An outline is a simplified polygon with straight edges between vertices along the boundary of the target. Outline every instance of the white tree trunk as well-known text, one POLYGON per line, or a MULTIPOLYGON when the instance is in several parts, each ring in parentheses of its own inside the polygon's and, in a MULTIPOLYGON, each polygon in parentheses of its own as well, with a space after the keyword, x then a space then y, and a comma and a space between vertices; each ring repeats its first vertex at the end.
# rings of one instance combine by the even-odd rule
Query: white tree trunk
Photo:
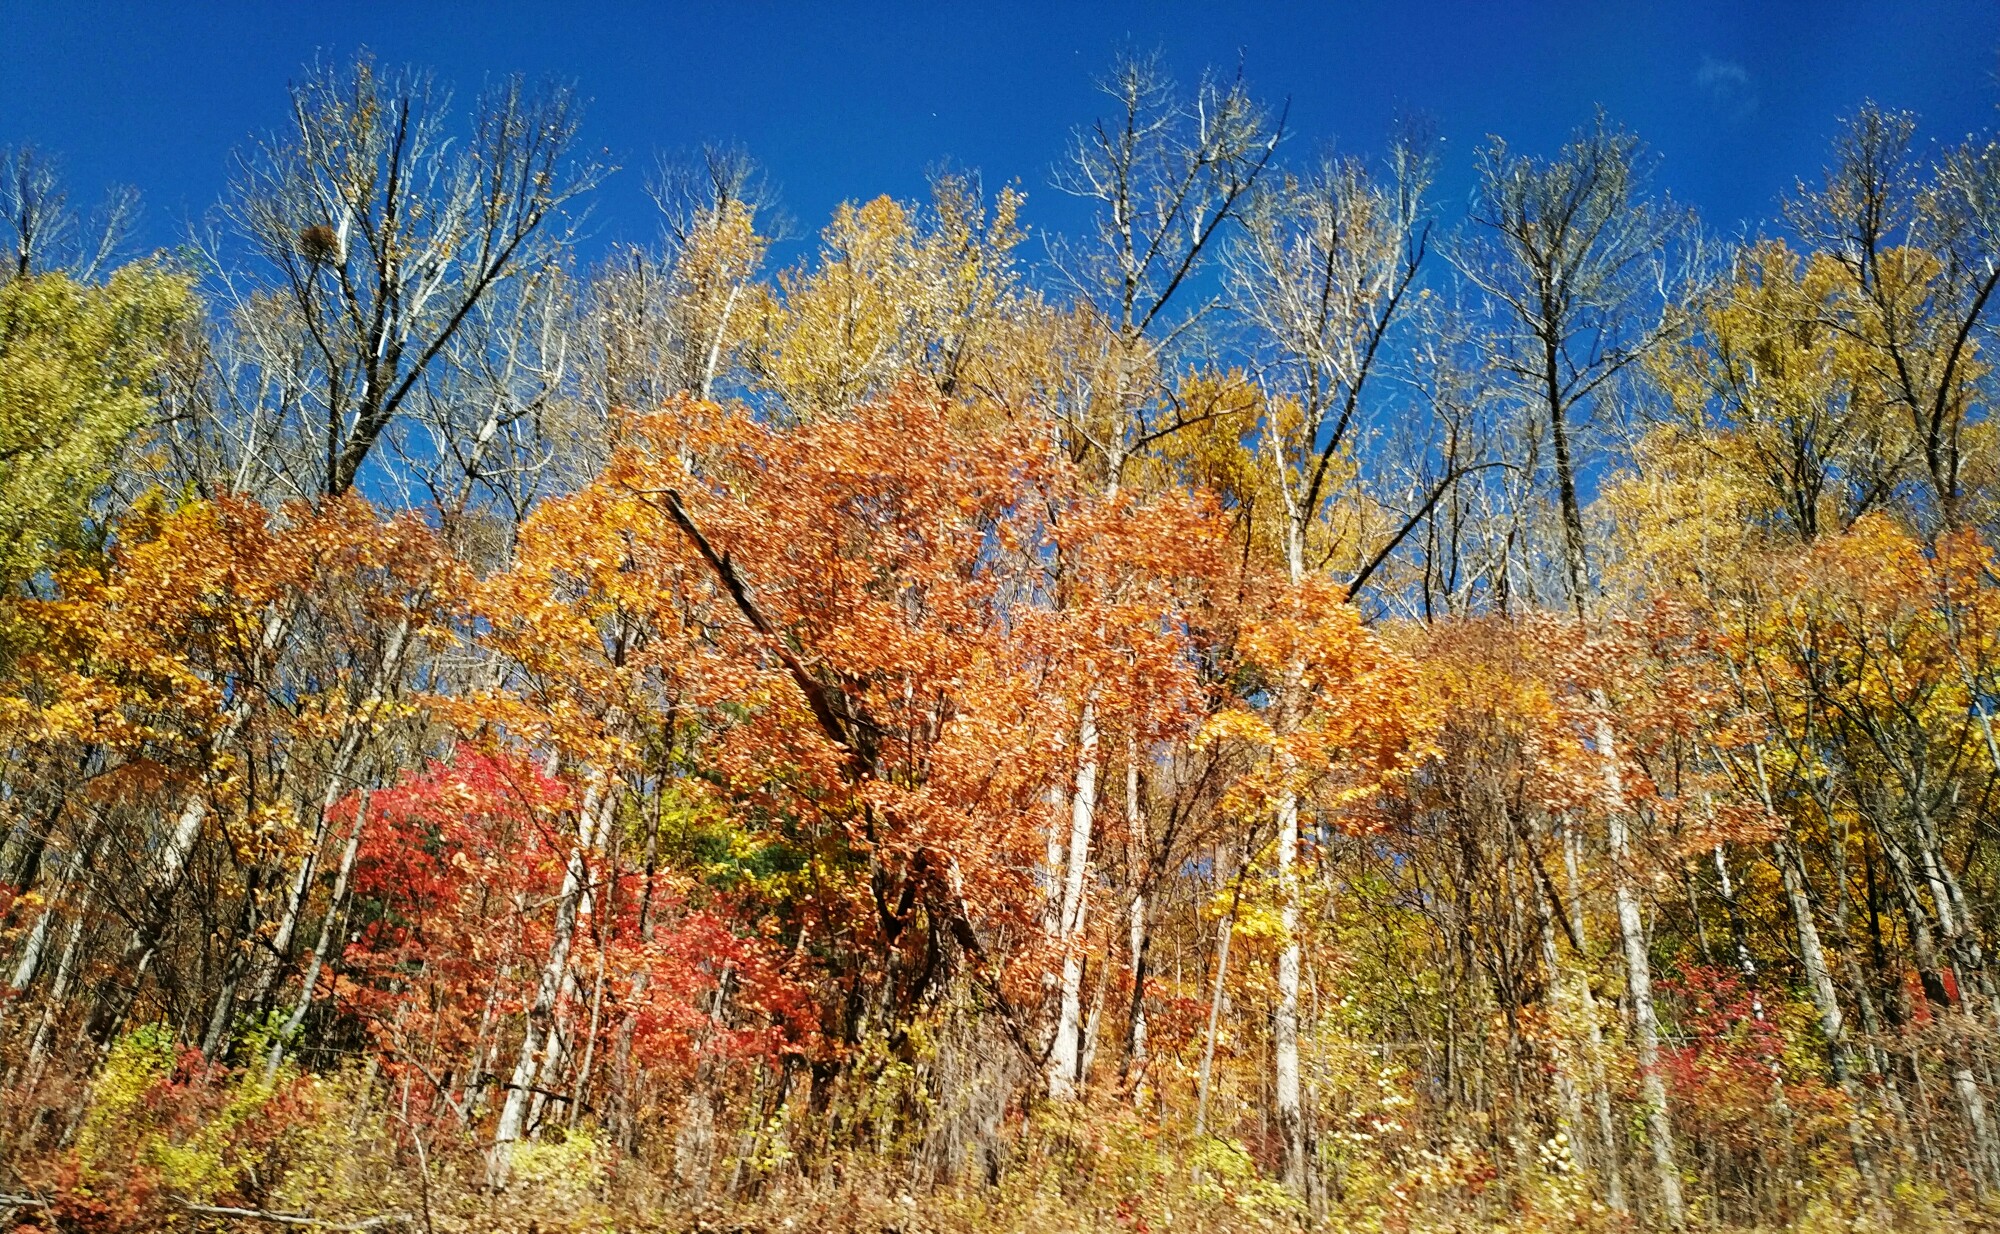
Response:
MULTIPOLYGON (((1557 1044, 1549 1051, 1552 1076, 1558 1099, 1559 1130, 1567 1139, 1572 1159, 1580 1166, 1587 1164, 1584 1146, 1582 1097, 1573 1073, 1568 1042, 1557 1044)), ((1566 983, 1561 966, 1552 909, 1547 889, 1536 888, 1535 904, 1543 961, 1547 971, 1548 999, 1557 1024, 1567 1024, 1570 1020, 1566 983)))
MULTIPOLYGON (((1204 1045, 1198 1072, 1197 1099, 1194 1133, 1198 1141, 1204 1135, 1214 1056, 1219 1030, 1220 1014, 1225 992, 1226 973, 1237 903, 1233 895, 1230 911, 1218 923, 1215 969, 1204 1037, 1204 1045)), ((1226 849, 1219 843, 1215 849, 1214 867, 1219 885, 1225 874, 1226 849)), ((1239 895, 1241 883, 1239 878, 1237 889, 1239 895)))
MULTIPOLYGON (((1598 1128, 1607 1206, 1618 1212, 1626 1212, 1619 1138, 1604 1065, 1604 1035, 1586 959, 1583 970, 1576 975, 1576 987, 1588 1037, 1588 1066, 1592 1090, 1592 1102, 1598 1128)), ((1583 906, 1578 833, 1574 827, 1563 824, 1561 832, 1572 927, 1577 932, 1578 944, 1588 958, 1590 946, 1583 906)))
POLYGON ((1070 806, 1070 827, 1058 919, 1057 943, 1061 950, 1061 974, 1055 1035, 1047 1066, 1048 1094, 1055 1099, 1069 1099, 1075 1094, 1079 1070, 1081 991, 1083 971, 1082 937, 1084 929, 1087 897, 1087 874, 1099 770, 1098 739, 1094 702, 1086 702, 1079 727, 1078 768, 1070 806))
POLYGON ((353 771, 378 712, 399 683, 403 658, 411 628, 411 619, 406 615, 392 628, 367 697, 346 724, 323 786, 311 842, 293 877, 279 921, 267 952, 261 953, 252 987, 251 1005, 261 1010, 270 998, 292 944, 311 891, 333 808, 351 786, 353 771))
POLYGON ((560 997, 569 977, 569 959, 580 908, 589 884, 588 860, 602 803, 609 796, 605 776, 595 774, 577 813, 577 838, 570 851, 556 908, 548 959, 542 970, 495 1132, 493 1152, 489 1160, 489 1177, 495 1186, 505 1184, 513 1143, 524 1137, 544 1066, 543 1053, 546 1048, 559 1048, 555 1024, 560 997))
POLYGON ((274 1080, 286 1046, 302 1025, 312 1003, 318 978, 330 953, 366 822, 367 797, 365 789, 357 803, 354 823, 344 847, 325 917, 315 946, 301 980, 301 988, 283 1028, 272 1043, 266 1062, 265 1081, 268 1085, 274 1080))
MULTIPOLYGON (((1656 1168, 1662 1214, 1668 1225, 1677 1230, 1686 1227, 1686 1214, 1675 1157, 1672 1128, 1665 1085, 1659 1070, 1659 1031, 1651 985, 1650 964, 1638 898, 1630 878, 1628 831, 1620 768, 1610 720, 1600 715, 1596 733, 1603 772, 1614 897, 1626 967, 1649 1141, 1656 1168)), ((1608 703, 1601 692, 1595 698, 1600 709, 1608 710, 1608 703)))
MULTIPOLYGON (((1309 1193, 1308 1148, 1300 1079, 1299 1030, 1299 999, 1301 968, 1300 919, 1300 882, 1297 871, 1299 840, 1299 799, 1291 782, 1296 770, 1292 757, 1282 747, 1277 754, 1283 786, 1278 802, 1277 872, 1280 888, 1283 941, 1276 965, 1277 1000, 1273 1021, 1274 1100, 1282 1139, 1281 1177, 1284 1184, 1303 1199, 1309 1193)), ((1310 512, 1294 508, 1288 520, 1287 563, 1290 581, 1297 586, 1305 576, 1305 536, 1310 512)), ((1303 666, 1287 665, 1279 702, 1281 735, 1296 724, 1303 666)))
POLYGON ((1283 1144, 1282 1179, 1286 1186, 1303 1196, 1307 1188, 1307 1141, 1301 1093, 1299 1045, 1299 1000, 1301 971, 1300 910, 1296 865, 1299 841, 1298 800, 1288 786, 1279 798, 1277 862, 1281 884, 1283 944, 1277 960, 1277 1002, 1273 1025, 1274 1098, 1283 1144))

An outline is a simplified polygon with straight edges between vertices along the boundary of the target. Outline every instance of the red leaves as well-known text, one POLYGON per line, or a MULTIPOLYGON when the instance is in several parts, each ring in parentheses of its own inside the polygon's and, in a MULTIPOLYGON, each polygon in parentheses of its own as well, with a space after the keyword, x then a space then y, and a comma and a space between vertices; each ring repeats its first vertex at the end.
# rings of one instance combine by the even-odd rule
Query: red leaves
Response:
MULTIPOLYGON (((387 1061, 430 1081, 450 1098, 454 1075, 469 1099, 478 1084, 479 1052, 494 1023, 523 1013, 550 945, 550 919, 574 842, 566 834, 580 797, 573 787, 513 756, 462 749, 450 763, 434 766, 368 798, 355 881, 355 940, 346 950, 336 988, 345 1010, 366 1019, 387 1061)), ((799 1033, 796 995, 763 943, 738 936, 720 915, 689 906, 681 877, 630 870, 593 853, 588 920, 577 932, 576 971, 604 973, 600 1050, 610 1050, 619 1031, 638 1064, 684 1076, 704 1052, 725 1056, 777 1053, 799 1033), (728 980, 750 1017, 732 1028, 715 1019, 716 990, 728 980)), ((337 823, 350 826, 360 801, 350 797, 339 809, 337 823)), ((570 999, 588 1001, 593 992, 578 989, 570 999)))
POLYGON ((1782 990, 1760 991, 1750 986, 1738 972, 1689 964, 1660 982, 1659 990, 1669 1001, 1678 1042, 1662 1049, 1661 1066, 1687 1131, 1734 1152, 1753 1154, 1770 1144, 1839 1134, 1846 1113, 1843 1095, 1823 1078, 1817 1066, 1793 1069, 1786 1054, 1792 1038, 1764 1000, 1783 997, 1782 990))

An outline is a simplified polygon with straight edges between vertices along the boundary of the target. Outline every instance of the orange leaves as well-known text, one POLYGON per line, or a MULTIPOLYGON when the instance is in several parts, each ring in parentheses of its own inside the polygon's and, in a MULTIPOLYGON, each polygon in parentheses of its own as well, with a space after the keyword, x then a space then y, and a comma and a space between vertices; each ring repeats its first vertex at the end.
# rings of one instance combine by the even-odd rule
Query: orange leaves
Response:
POLYGON ((384 522, 362 501, 349 497, 314 509, 298 503, 276 512, 227 496, 170 508, 158 496, 142 502, 100 564, 62 570, 53 580, 54 599, 20 603, 20 613, 36 634, 0 699, 0 733, 33 756, 94 765, 84 797, 158 818, 188 818, 186 802, 198 793, 234 863, 247 866, 302 849, 316 829, 318 809, 301 801, 286 774, 326 765, 340 748, 409 713, 392 688, 407 648, 432 634, 446 618, 461 572, 414 516, 384 522))
POLYGON ((1184 494, 1106 499, 1080 478, 1039 427, 964 416, 917 387, 799 422, 777 422, 750 409, 683 400, 629 419, 623 445, 591 488, 546 506, 523 528, 515 568, 480 585, 475 607, 483 641, 515 666, 509 688, 464 707, 463 722, 483 721, 623 777, 649 775, 640 734, 670 729, 692 793, 716 804, 737 849, 774 868, 746 884, 780 937, 812 940, 811 955, 828 969, 828 1016, 846 982, 891 979, 890 955, 915 949, 902 973, 934 974, 942 936, 1003 987, 1014 956, 980 939, 1030 939, 1041 907, 1030 874, 1042 854, 1048 785, 1072 774, 1061 753, 1083 702, 1142 742, 1186 738, 1215 704, 1212 666, 1235 633, 1232 558, 1211 502, 1184 494))
POLYGON ((1577 636, 1573 624, 1566 621, 1511 623, 1495 619, 1443 626, 1426 634, 1415 652, 1421 662, 1419 707, 1432 733, 1430 754, 1444 765, 1448 776, 1478 769, 1511 778, 1510 795, 1554 814, 1588 809, 1602 790, 1596 754, 1584 743, 1587 727, 1578 711, 1582 701, 1556 673, 1577 636))
POLYGON ((1802 775, 1821 774, 1809 751, 1832 738, 1842 759, 1899 786, 1923 785, 1957 767, 1991 763, 1987 716, 1993 675, 2000 666, 2000 592, 1993 589, 1991 553, 1972 532, 1945 534, 1929 545, 1883 516, 1869 516, 1841 535, 1824 537, 1801 552, 1776 555, 1762 564, 1763 584, 1742 597, 1730 621, 1726 652, 1741 677, 1754 686, 1744 704, 1772 743, 1789 754, 1784 763, 1802 775))
POLYGON ((1434 721, 1420 706, 1418 662, 1389 646, 1362 625, 1359 615, 1330 581, 1316 578, 1272 595, 1258 618, 1246 622, 1236 650, 1259 680, 1243 702, 1212 719, 1203 730, 1203 742, 1231 739, 1266 748, 1276 757, 1263 761, 1237 790, 1262 806, 1284 791, 1317 799, 1326 808, 1360 807, 1371 800, 1387 784, 1408 771, 1431 748, 1426 731, 1434 721))
POLYGON ((317 511, 298 504, 276 514, 253 504, 225 497, 169 510, 156 501, 128 520, 103 569, 78 566, 56 576, 57 599, 23 605, 41 636, 23 675, 44 690, 40 739, 95 741, 116 748, 196 749, 229 709, 271 692, 282 692, 299 724, 314 725, 321 706, 354 706, 363 691, 339 673, 314 675, 310 684, 283 679, 284 644, 307 633, 326 650, 380 638, 382 623, 399 617, 423 628, 453 589, 456 571, 418 520, 408 517, 384 523, 359 499, 340 499, 317 511))
POLYGON ((1005 885, 1027 849, 1023 822, 1042 781, 1051 704, 1038 688, 1040 656, 1011 610, 1042 537, 1018 518, 1049 453, 1026 429, 956 429, 937 400, 909 393, 837 417, 780 427, 748 411, 689 401, 630 419, 627 440, 595 486, 545 508, 524 528, 516 568, 482 586, 478 601, 488 643, 520 667, 520 697, 489 699, 485 714, 530 742, 554 741, 576 759, 635 774, 636 735, 667 726, 693 744, 687 755, 750 849, 774 848, 809 874, 767 884, 791 930, 877 943, 900 931, 896 899, 928 903, 940 894, 939 875, 955 860, 972 899, 985 906, 1014 899, 1005 885), (1015 551, 1003 547, 996 529, 1013 522, 1015 551))

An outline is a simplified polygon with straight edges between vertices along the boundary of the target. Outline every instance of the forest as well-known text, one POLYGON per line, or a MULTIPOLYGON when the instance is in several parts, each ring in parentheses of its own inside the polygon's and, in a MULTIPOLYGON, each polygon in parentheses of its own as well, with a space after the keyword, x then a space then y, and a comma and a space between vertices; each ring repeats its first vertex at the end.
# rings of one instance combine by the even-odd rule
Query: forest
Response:
POLYGON ((2000 132, 1935 139, 1914 116, 1858 100, 1756 231, 1721 235, 1658 187, 1658 154, 1604 113, 1546 152, 1491 139, 1453 172, 1422 120, 1335 154, 1235 72, 1175 82, 1155 57, 1116 60, 1054 173, 935 170, 921 199, 852 202, 801 232, 745 151, 713 146, 657 168, 657 243, 602 245, 587 212, 607 175, 573 86, 503 77, 472 93, 362 55, 309 67, 235 159, 230 191, 170 249, 131 253, 132 196, 82 203, 52 153, 20 146, 0 159, 0 1227, 69 1232, 253 1229, 520 1231, 1953 1230, 2000 1224, 2000 425, 1992 413, 2000 257, 2000 132), (1090 223, 1065 235, 1039 227, 1035 205, 1061 198, 1090 223))

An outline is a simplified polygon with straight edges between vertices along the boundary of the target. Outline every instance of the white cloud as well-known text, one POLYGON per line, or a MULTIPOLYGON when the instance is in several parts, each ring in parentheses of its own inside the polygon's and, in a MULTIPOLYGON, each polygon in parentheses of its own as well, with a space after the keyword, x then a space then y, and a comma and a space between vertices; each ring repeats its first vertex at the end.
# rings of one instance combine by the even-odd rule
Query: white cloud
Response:
POLYGON ((1705 54, 1693 80, 1696 87, 1707 96, 1712 106, 1732 121, 1746 118, 1757 111, 1759 100, 1755 83, 1749 71, 1739 62, 1721 59, 1705 54))

